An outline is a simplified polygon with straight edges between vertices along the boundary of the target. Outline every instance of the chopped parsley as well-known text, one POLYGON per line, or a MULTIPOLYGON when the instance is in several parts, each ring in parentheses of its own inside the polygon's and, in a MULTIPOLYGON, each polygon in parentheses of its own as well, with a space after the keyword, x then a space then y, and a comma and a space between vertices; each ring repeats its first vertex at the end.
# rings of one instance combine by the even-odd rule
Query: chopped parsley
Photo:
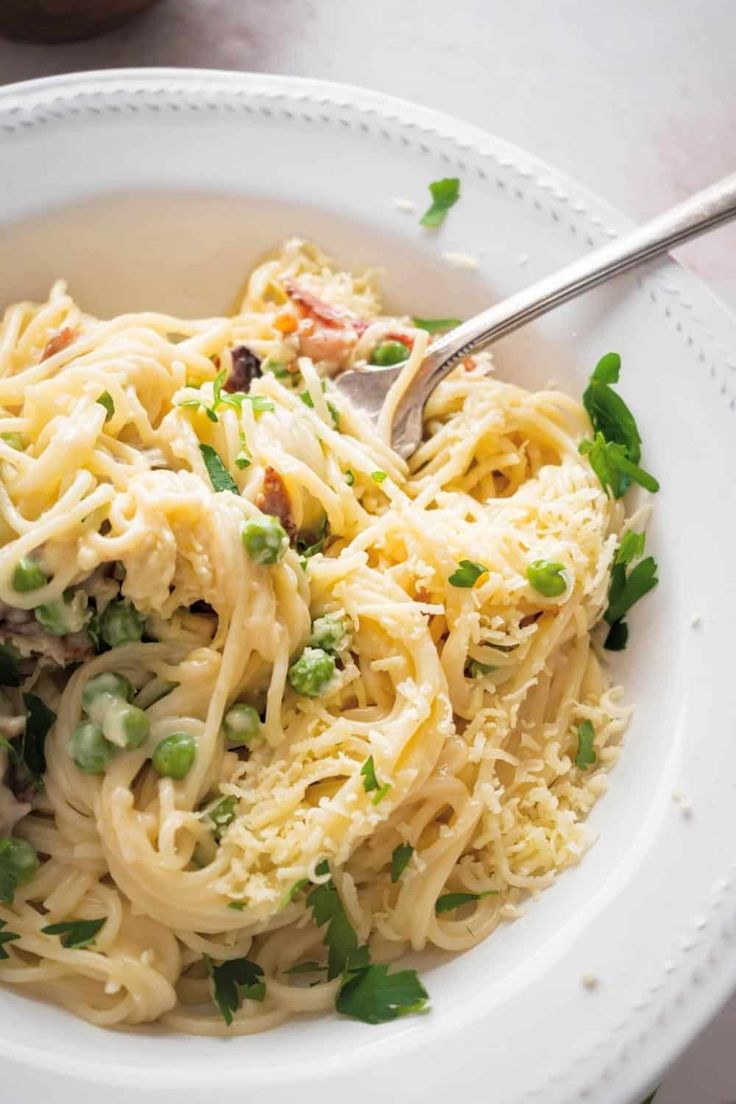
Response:
POLYGON ((380 470, 376 470, 371 473, 371 479, 378 484, 382 484, 388 477, 386 472, 380 470))
POLYGON ((438 915, 454 910, 465 904, 478 901, 486 897, 499 895, 497 890, 488 890, 479 893, 467 892, 455 892, 446 894, 439 897, 435 904, 435 913, 438 915))
POLYGON ((426 227, 438 227, 443 223, 449 210, 458 200, 460 196, 460 180, 456 178, 444 178, 429 184, 429 188, 432 199, 432 203, 420 220, 420 224, 426 227))
POLYGON ((235 911, 243 911, 245 908, 245 901, 241 900, 230 900, 227 907, 235 911))
POLYGON ((303 567, 306 567, 306 560, 323 551, 328 534, 328 522, 327 515, 324 515, 320 528, 314 533, 307 536, 298 538, 296 544, 296 549, 299 554, 303 567))
POLYGON ((97 934, 106 922, 106 917, 88 920, 71 920, 52 924, 40 929, 44 934, 60 936, 62 946, 68 949, 79 949, 90 946, 94 941, 97 934))
POLYGON ((43 776, 46 769, 45 746, 46 737, 56 719, 56 714, 35 694, 27 693, 22 695, 26 711, 26 722, 23 734, 11 743, 3 739, 0 743, 8 749, 12 758, 22 774, 22 781, 28 781, 39 791, 43 785, 43 776))
POLYGON ((239 494, 238 487, 227 470, 220 456, 212 446, 200 443, 199 448, 213 488, 216 492, 229 491, 235 494, 239 494))
POLYGON ((391 867, 391 882, 396 883, 409 863, 414 853, 414 848, 406 843, 398 845, 392 852, 391 867))
POLYGON ((241 1007, 244 998, 261 1002, 264 998, 266 987, 263 979, 263 969, 256 963, 245 957, 215 964, 209 956, 204 956, 205 965, 213 984, 213 999, 228 1027, 233 1023, 233 1016, 241 1007))
POLYGON ((305 877, 298 880, 291 885, 285 892, 282 897, 280 904, 280 908, 284 908, 289 904, 293 902, 298 895, 309 883, 309 879, 305 877))
POLYGON ((352 469, 348 469, 344 472, 345 480, 348 486, 353 486, 355 482, 355 476, 352 469))
POLYGON ((108 391, 104 391, 98 398, 96 401, 105 408, 106 412, 105 422, 109 421, 114 414, 115 410, 114 402, 112 397, 108 391))
POLYGON ((244 402, 249 402, 256 413, 261 412, 274 411, 275 407, 273 402, 265 396, 241 392, 223 393, 223 387, 227 374, 224 369, 215 378, 213 382, 213 397, 211 405, 202 399, 190 399, 184 400, 178 404, 180 407, 197 409, 201 408, 209 420, 216 424, 219 420, 217 412, 221 406, 228 406, 237 410, 241 409, 244 402))
POLYGON ((3 920, 0 920, 0 960, 8 959, 10 957, 5 949, 4 945, 20 938, 19 934, 12 931, 5 930, 7 921, 3 920))
POLYGON ((368 793, 376 791, 372 801, 373 805, 378 805, 384 798, 391 788, 390 783, 381 785, 378 780, 375 770, 375 766, 372 754, 365 762, 361 768, 360 773, 363 778, 363 783, 364 791, 368 793))
POLYGON ((624 619, 625 615, 631 607, 657 585, 657 563, 651 555, 640 560, 634 567, 630 567, 632 561, 642 556, 645 546, 645 534, 629 530, 624 534, 614 559, 608 597, 608 606, 604 615, 610 629, 603 646, 609 650, 618 651, 625 649, 628 639, 628 627, 624 619))
POLYGON ((581 770, 585 770, 590 766, 594 765, 597 759, 594 746, 595 732, 593 725, 590 721, 586 719, 578 727, 578 748, 575 760, 576 766, 581 770))
MULTIPOLYGON (((314 921, 319 926, 327 925, 324 938, 328 951, 327 980, 343 975, 343 981, 336 1000, 336 1010, 342 1014, 372 1024, 389 1022, 401 1016, 420 1011, 426 1007, 428 996, 414 969, 391 973, 386 965, 371 964, 368 946, 358 946, 357 935, 348 918, 332 877, 328 881, 316 885, 307 898, 308 905, 312 908, 314 921)), ((325 968, 312 961, 290 968, 289 973, 303 973, 321 971, 325 968)), ((328 862, 324 860, 316 867, 316 874, 321 876, 329 872, 328 862)))
MULTIPOLYGON (((316 885, 307 897, 307 904, 312 910, 314 921, 318 928, 327 925, 324 937, 324 941, 328 949, 328 980, 338 977, 351 965, 363 964, 367 959, 367 948, 359 948, 357 935, 348 918, 332 877, 327 881, 316 885)), ((320 876, 330 871, 326 859, 316 867, 316 873, 320 876)))
POLYGON ((458 568, 450 575, 448 580, 451 585, 460 588, 472 588, 477 580, 489 570, 482 564, 465 559, 459 562, 458 568))
POLYGON ((594 430, 593 440, 585 439, 579 446, 580 453, 588 456, 591 465, 607 495, 616 498, 621 497, 633 482, 654 493, 660 488, 656 478, 639 466, 641 455, 641 437, 634 416, 624 401, 611 385, 618 382, 621 364, 620 355, 611 352, 600 359, 595 368, 583 396, 583 404, 588 414, 594 430))
POLYGON ((428 994, 414 970, 406 970, 390 973, 388 966, 381 964, 369 964, 353 972, 351 977, 341 986, 336 1002, 336 1010, 342 1014, 369 1024, 379 1024, 393 1021, 397 1018, 424 1010, 429 999, 428 994))
POLYGON ((423 319, 414 317, 412 320, 415 327, 426 331, 431 334, 447 331, 461 324, 461 320, 454 318, 430 319, 423 319))

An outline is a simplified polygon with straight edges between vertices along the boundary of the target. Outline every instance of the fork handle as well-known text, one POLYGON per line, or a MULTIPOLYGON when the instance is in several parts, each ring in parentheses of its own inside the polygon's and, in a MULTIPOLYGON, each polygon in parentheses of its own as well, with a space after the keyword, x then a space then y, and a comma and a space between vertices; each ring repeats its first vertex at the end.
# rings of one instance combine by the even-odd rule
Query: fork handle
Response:
POLYGON ((613 241, 463 323, 433 345, 409 390, 416 396, 422 393, 425 399, 445 376, 465 357, 561 304, 627 270, 668 251, 675 246, 736 217, 736 173, 703 190, 621 238, 613 241))

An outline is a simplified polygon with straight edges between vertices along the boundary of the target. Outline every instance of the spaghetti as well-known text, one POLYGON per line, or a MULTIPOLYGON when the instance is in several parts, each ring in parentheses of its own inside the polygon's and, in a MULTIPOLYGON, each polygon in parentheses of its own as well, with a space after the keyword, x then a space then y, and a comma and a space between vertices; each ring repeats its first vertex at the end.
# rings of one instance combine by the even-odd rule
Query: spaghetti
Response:
POLYGON ((589 840, 583 819, 604 788, 628 715, 596 659, 591 636, 606 606, 611 564, 625 520, 621 503, 607 498, 578 444, 590 427, 582 406, 558 391, 531 393, 493 378, 489 357, 474 356, 438 387, 427 406, 425 440, 407 466, 329 381, 339 370, 377 356, 406 360, 408 377, 429 338, 408 319, 383 317, 374 276, 339 273, 314 247, 294 240, 255 271, 233 316, 190 321, 148 311, 101 321, 83 314, 59 282, 45 304, 9 307, 0 330, 0 628, 20 685, 1 691, 6 785, 0 788, 1 834, 28 841, 41 859, 0 906, 7 941, 0 979, 105 1026, 161 1021, 184 1032, 211 1034, 260 1032, 294 1014, 333 1007, 341 978, 306 986, 290 967, 326 956, 308 885, 333 884, 349 925, 376 962, 391 962, 409 947, 463 951, 518 915, 521 902, 582 856, 589 840), (44 783, 21 794, 12 770, 24 723, 24 694, 37 696, 57 717, 46 742, 44 783), (228 1027, 211 1004, 211 975, 218 965, 243 958, 259 964, 264 984, 244 991, 228 1027), (93 941, 78 946, 44 930, 56 923, 105 918, 93 941), (528 568, 551 564, 555 582, 535 587, 528 568), (595 738, 581 760, 581 725, 595 738))

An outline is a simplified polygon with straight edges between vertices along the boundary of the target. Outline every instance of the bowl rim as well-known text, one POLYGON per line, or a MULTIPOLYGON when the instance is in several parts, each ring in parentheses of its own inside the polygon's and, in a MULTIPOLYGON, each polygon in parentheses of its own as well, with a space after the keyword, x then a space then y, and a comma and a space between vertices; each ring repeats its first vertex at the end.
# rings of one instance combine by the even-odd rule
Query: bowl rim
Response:
MULTIPOLYGON (((499 163, 528 175, 579 212, 584 212, 601 234, 611 237, 633 226, 632 221, 594 193, 535 156, 477 126, 400 98, 341 83, 281 75, 186 68, 132 68, 78 72, 14 83, 0 88, 0 143, 4 131, 15 131, 29 112, 50 125, 77 101, 98 94, 109 97, 162 87, 171 91, 186 88, 195 94, 207 88, 226 99, 234 90, 280 99, 306 99, 348 109, 358 109, 399 124, 425 129, 441 141, 452 141, 457 147, 491 153, 499 163)), ((639 1073, 632 1076, 629 1062, 628 1077, 622 1077, 622 1102, 641 1085, 651 1084, 717 1012, 736 987, 736 958, 710 969, 707 980, 708 996, 693 1010, 675 1009, 660 1031, 668 1036, 667 1057, 649 1063, 639 1056, 639 1073)), ((736 316, 694 275, 677 262, 671 260, 661 271, 676 290, 686 288, 689 300, 697 302, 705 318, 705 334, 722 353, 724 367, 736 368, 736 316)), ((113 1069, 88 1060, 84 1075, 91 1082, 133 1085, 134 1071, 128 1065, 113 1069)), ((60 1072, 79 1072, 78 1061, 48 1060, 42 1050, 29 1046, 24 1055, 16 1050, 13 1057, 60 1072)), ((402 1047, 401 1036, 385 1043, 389 1050, 402 1047)), ((201 1086, 212 1085, 211 1074, 203 1075, 201 1086)), ((167 1071, 167 1083, 171 1083, 176 1071, 167 1071)), ((219 1084, 235 1083, 226 1077, 219 1084)))

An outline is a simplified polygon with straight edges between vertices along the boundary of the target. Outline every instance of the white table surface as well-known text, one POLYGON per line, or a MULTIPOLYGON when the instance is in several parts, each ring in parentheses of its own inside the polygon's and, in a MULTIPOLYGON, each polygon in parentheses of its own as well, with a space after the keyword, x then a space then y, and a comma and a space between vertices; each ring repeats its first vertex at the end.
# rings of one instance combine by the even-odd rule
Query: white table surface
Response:
MULTIPOLYGON (((0 83, 84 69, 140 65, 182 65, 279 72, 360 84, 433 106, 478 124, 550 161, 636 218, 644 218, 736 168, 736 0, 343 0, 161 0, 159 6, 118 32, 87 42, 55 47, 25 46, 0 41, 0 83)), ((736 1002, 735 998, 668 1074, 655 1104, 736 1104, 736 1002)), ((736 310, 736 227, 729 227, 681 251, 682 259, 736 310)))

